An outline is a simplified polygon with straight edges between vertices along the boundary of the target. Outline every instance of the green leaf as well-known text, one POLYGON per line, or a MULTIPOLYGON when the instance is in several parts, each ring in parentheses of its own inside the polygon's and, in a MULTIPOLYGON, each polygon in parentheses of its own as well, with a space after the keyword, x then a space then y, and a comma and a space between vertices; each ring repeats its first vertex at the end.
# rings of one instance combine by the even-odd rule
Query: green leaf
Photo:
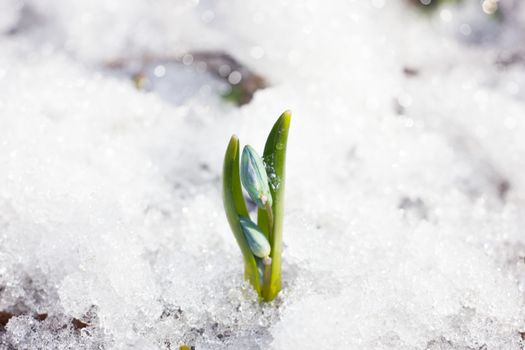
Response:
POLYGON ((260 286, 256 260, 251 251, 240 224, 240 216, 250 217, 244 201, 241 185, 239 171, 239 166, 240 150, 239 141, 237 137, 233 134, 227 148, 224 160, 223 173, 223 201, 224 207, 229 224, 243 255, 245 267, 245 271, 244 275, 245 279, 250 281, 255 290, 260 294, 260 286))
MULTIPOLYGON (((270 184, 270 189, 273 199, 273 203, 272 207, 274 219, 272 237, 269 237, 271 248, 272 267, 270 283, 267 295, 263 295, 264 301, 270 301, 274 299, 281 289, 281 266, 282 244, 282 235, 284 210, 285 170, 286 153, 288 133, 291 117, 291 111, 285 111, 279 118, 274 125, 267 139, 263 155, 270 184)), ((258 226, 268 235, 268 224, 265 213, 263 209, 258 209, 258 226)))

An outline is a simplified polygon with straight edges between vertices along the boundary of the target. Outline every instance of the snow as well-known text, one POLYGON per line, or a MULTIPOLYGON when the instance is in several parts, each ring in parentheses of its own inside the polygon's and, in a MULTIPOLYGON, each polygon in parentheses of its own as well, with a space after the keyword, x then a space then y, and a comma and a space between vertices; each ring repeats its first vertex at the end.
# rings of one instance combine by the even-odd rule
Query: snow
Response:
MULTIPOLYGON (((502 17, 486 16, 477 0, 446 4, 431 14, 420 12, 406 2, 378 1, 170 1, 0 0, 0 316, 9 312, 9 322, 0 331, 0 349, 177 349, 182 343, 200 349, 523 349, 525 268, 525 180, 525 125, 524 6, 518 1, 501 1, 502 17), (293 114, 288 147, 282 293, 273 303, 262 305, 242 278, 242 259, 221 207, 220 175, 225 148, 232 133, 261 151, 266 136, 277 116, 288 108, 293 114), (222 99, 228 84, 196 63, 188 52, 225 52, 269 81, 270 86, 257 92, 252 101, 240 108, 222 99), (132 78, 142 66, 148 84, 137 90, 132 78)), ((235 82, 242 77, 229 71, 225 75, 235 82)))

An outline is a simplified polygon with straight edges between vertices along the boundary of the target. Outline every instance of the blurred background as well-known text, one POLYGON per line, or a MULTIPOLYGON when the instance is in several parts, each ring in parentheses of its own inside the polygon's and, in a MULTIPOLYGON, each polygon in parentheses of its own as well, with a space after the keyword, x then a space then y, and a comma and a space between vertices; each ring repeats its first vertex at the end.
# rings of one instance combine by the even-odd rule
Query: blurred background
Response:
POLYGON ((195 95, 218 94, 228 101, 241 105, 248 103, 256 91, 286 79, 283 71, 314 60, 313 55, 321 57, 325 53, 324 62, 337 61, 350 50, 357 54, 355 59, 367 60, 367 36, 388 41, 397 56, 405 60, 404 75, 417 76, 419 66, 426 65, 428 70, 436 70, 445 66, 464 63, 468 54, 479 63, 483 62, 506 78, 512 70, 514 79, 498 78, 496 83, 505 83, 511 94, 518 95, 523 78, 517 69, 523 62, 523 31, 525 11, 521 3, 515 0, 405 0, 395 3, 384 0, 365 1, 370 16, 376 16, 378 21, 387 20, 395 29, 381 26, 355 31, 345 21, 353 22, 366 14, 362 11, 353 11, 351 5, 356 1, 342 2, 328 6, 312 1, 299 4, 292 2, 276 2, 269 9, 262 5, 207 0, 153 1, 130 1, 125 4, 114 1, 55 1, 3 0, 1 4, 0 29, 4 37, 32 43, 35 49, 49 53, 57 51, 85 64, 95 66, 104 73, 130 79, 140 90, 151 91, 178 105, 195 95), (469 48, 454 61, 448 47, 453 43, 469 48), (322 34, 334 44, 316 42, 322 34), (399 35, 406 35, 405 40, 400 40, 399 35), (394 35, 399 42, 391 42, 394 35))

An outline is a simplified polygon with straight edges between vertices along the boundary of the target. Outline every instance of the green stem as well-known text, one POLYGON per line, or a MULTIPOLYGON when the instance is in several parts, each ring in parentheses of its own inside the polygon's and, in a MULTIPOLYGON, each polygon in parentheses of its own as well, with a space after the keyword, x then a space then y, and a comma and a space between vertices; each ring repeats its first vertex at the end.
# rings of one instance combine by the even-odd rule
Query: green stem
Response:
MULTIPOLYGON (((264 257, 263 260, 264 268, 261 295, 264 300, 268 300, 269 296, 271 281, 271 261, 272 261, 270 257, 264 257)), ((267 221, 268 233, 268 237, 270 244, 272 244, 273 238, 273 210, 268 200, 264 201, 265 206, 265 210, 268 222, 267 221)))
POLYGON ((273 211, 271 206, 267 200, 265 203, 265 209, 267 217, 268 223, 268 239, 270 243, 270 245, 273 240, 273 221, 274 223, 273 215, 273 211))
POLYGON ((270 173, 270 178, 274 180, 270 187, 273 203, 272 209, 273 219, 272 223, 271 248, 271 268, 270 285, 268 293, 262 297, 266 301, 274 300, 281 289, 282 284, 281 277, 282 243, 282 238, 284 207, 285 171, 286 152, 288 133, 291 116, 290 111, 285 111, 274 125, 270 133, 266 142, 263 157, 266 163, 267 169, 270 173))
POLYGON ((263 276, 263 283, 261 292, 261 296, 262 296, 264 300, 268 300, 268 295, 270 291, 271 273, 271 258, 266 256, 263 260, 264 269, 263 276))
POLYGON ((241 226, 240 221, 240 216, 249 217, 249 214, 245 204, 241 186, 239 170, 240 154, 239 140, 234 134, 230 140, 225 155, 223 169, 223 200, 225 212, 230 226, 243 255, 245 268, 244 275, 245 279, 250 281, 251 284, 258 293, 261 293, 259 274, 256 260, 252 253, 241 226))

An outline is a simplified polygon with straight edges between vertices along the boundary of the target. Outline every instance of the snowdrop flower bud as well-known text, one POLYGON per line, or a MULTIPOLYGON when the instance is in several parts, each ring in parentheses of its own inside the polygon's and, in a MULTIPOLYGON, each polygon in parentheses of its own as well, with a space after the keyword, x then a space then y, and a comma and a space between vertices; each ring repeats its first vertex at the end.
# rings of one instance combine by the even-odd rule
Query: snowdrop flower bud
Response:
POLYGON ((262 160, 256 152, 251 146, 246 145, 243 150, 241 160, 241 182, 253 201, 256 203, 259 208, 264 208, 267 202, 271 207, 272 203, 272 197, 270 192, 267 174, 262 160))
POLYGON ((248 218, 241 216, 240 219, 240 223, 245 236, 252 252, 256 256, 260 258, 267 258, 271 252, 271 248, 269 243, 266 237, 259 227, 248 218))

